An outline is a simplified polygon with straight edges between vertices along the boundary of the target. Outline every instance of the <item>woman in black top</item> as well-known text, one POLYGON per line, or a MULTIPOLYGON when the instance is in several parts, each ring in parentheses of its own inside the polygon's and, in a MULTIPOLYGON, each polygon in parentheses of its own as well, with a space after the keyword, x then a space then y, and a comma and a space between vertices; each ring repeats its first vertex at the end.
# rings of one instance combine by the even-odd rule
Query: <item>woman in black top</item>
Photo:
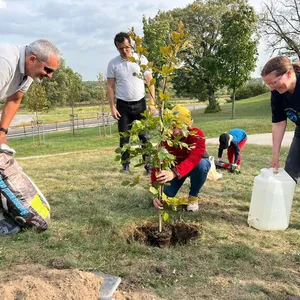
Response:
POLYGON ((286 56, 278 56, 269 60, 263 68, 261 74, 263 81, 270 87, 271 91, 272 123, 272 133, 273 139, 271 167, 278 169, 279 167, 279 156, 282 140, 286 129, 287 119, 288 118, 296 124, 296 127, 294 136, 285 165, 285 169, 293 179, 297 182, 300 172, 300 62, 292 63, 286 56))

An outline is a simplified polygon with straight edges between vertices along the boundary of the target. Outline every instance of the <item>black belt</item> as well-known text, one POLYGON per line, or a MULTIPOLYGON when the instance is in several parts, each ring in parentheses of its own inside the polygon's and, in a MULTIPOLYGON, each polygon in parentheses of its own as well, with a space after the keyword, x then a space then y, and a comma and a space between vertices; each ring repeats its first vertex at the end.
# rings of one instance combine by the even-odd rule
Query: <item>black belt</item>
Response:
POLYGON ((145 97, 143 97, 143 98, 137 101, 128 101, 121 99, 117 98, 117 101, 121 101, 127 104, 136 104, 140 102, 145 100, 145 97))

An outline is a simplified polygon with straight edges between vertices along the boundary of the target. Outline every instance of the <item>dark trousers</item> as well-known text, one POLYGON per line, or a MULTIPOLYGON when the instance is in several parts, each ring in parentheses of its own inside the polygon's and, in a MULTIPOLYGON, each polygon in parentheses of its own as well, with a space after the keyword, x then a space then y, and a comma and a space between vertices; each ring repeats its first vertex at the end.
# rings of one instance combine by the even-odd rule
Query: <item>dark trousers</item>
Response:
POLYGON ((295 135, 292 141, 288 155, 286 161, 284 170, 297 182, 300 172, 300 136, 295 135))
MULTIPOLYGON (((141 115, 146 109, 146 102, 145 98, 140 99, 142 100, 131 102, 117 99, 117 109, 121 116, 118 122, 118 129, 119 133, 123 132, 126 133, 130 130, 134 121, 137 120, 145 119, 145 117, 141 115)), ((130 155, 127 151, 123 152, 121 157, 123 165, 127 165, 130 163, 129 159, 130 155)), ((120 135, 120 147, 128 143, 130 139, 130 136, 125 136, 120 135)), ((147 143, 146 134, 139 134, 139 138, 142 143, 142 145, 147 143)), ((147 155, 143 155, 144 162, 147 162, 147 155)))
MULTIPOLYGON (((228 160, 230 164, 234 163, 235 157, 235 152, 233 147, 231 145, 227 150, 227 154, 228 160)), ((248 138, 244 139, 238 143, 238 146, 240 150, 239 155, 238 162, 237 160, 237 165, 240 166, 241 164, 242 158, 241 154, 241 150, 242 150, 247 140, 247 139, 248 138)))

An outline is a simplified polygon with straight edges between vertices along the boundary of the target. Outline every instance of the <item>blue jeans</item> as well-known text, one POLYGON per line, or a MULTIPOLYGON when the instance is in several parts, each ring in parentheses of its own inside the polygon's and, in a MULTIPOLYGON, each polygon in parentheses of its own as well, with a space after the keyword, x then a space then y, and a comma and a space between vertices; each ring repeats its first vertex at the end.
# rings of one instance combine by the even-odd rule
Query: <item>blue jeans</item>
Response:
POLYGON ((174 178, 171 182, 170 180, 170 185, 165 185, 164 188, 164 193, 169 197, 175 197, 175 196, 180 188, 188 177, 190 177, 190 187, 189 196, 198 197, 198 195, 200 191, 206 180, 208 172, 209 172, 211 166, 210 162, 208 158, 202 158, 199 163, 195 166, 193 170, 185 176, 180 179, 174 178))

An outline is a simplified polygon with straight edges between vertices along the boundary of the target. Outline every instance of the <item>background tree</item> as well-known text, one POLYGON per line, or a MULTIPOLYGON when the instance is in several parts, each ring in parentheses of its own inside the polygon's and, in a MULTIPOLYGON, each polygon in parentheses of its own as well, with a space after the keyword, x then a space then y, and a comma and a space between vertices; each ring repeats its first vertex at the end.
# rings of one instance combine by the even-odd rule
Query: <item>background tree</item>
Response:
MULTIPOLYGON (((178 70, 172 80, 173 86, 178 95, 187 94, 202 101, 208 100, 209 104, 205 112, 213 112, 221 110, 215 98, 215 92, 224 86, 225 82, 224 77, 228 77, 232 74, 227 74, 222 71, 221 64, 224 63, 230 64, 224 55, 220 56, 223 44, 222 27, 223 15, 227 12, 232 10, 235 6, 243 4, 246 8, 250 8, 246 0, 214 0, 202 1, 198 0, 184 8, 178 8, 170 11, 172 18, 161 20, 168 15, 158 14, 153 22, 149 18, 147 22, 148 27, 144 34, 147 48, 151 54, 160 57, 155 47, 148 48, 147 40, 156 41, 159 45, 163 39, 168 40, 169 33, 166 24, 164 31, 156 31, 157 22, 164 24, 163 22, 169 22, 170 30, 174 30, 177 22, 180 20, 184 23, 188 39, 192 42, 193 47, 190 47, 180 54, 184 68, 178 70), (149 30, 152 25, 154 30, 149 30)), ((235 36, 239 36, 238 42, 240 41, 244 43, 244 39, 238 35, 246 34, 242 31, 238 31, 235 36)), ((243 63, 237 59, 236 64, 239 65, 243 63)), ((244 47, 243 43, 240 48, 244 47)), ((229 17, 234 15, 227 15, 229 17)))
POLYGON ((221 28, 222 42, 219 50, 220 64, 221 69, 223 72, 222 78, 224 79, 224 83, 228 88, 232 90, 232 120, 235 115, 235 97, 237 88, 241 87, 246 81, 250 79, 250 73, 255 70, 256 62, 258 54, 257 51, 258 40, 257 27, 257 23, 258 19, 254 11, 253 7, 246 5, 244 1, 238 2, 231 4, 231 8, 224 13, 221 20, 221 28))
POLYGON ((61 106, 66 104, 67 103, 68 91, 68 87, 67 83, 68 79, 68 76, 65 71, 66 69, 66 65, 64 59, 61 59, 60 65, 59 67, 53 74, 52 80, 43 80, 42 85, 45 88, 47 96, 49 107, 54 108, 57 106, 61 106))
MULTIPOLYGON (((170 36, 172 31, 171 24, 172 24, 171 20, 173 19, 171 11, 165 12, 159 11, 155 17, 146 19, 143 15, 143 31, 144 35, 143 40, 143 46, 148 49, 147 55, 147 59, 152 62, 157 68, 161 68, 165 61, 164 55, 160 52, 161 47, 165 47, 172 41, 170 36)), ((153 76, 156 80, 158 86, 161 78, 160 73, 156 72, 153 76)))
POLYGON ((46 91, 44 87, 40 84, 34 82, 30 87, 27 93, 25 93, 24 97, 22 102, 25 108, 35 113, 36 121, 38 121, 38 112, 44 111, 48 109, 49 108, 48 103, 48 101, 46 95, 46 91))
POLYGON ((82 84, 82 90, 80 96, 80 102, 84 102, 97 103, 98 105, 98 81, 83 81, 82 84))
POLYGON ((264 3, 264 7, 262 17, 261 16, 262 33, 267 39, 267 48, 272 50, 272 54, 281 55, 286 55, 293 59, 293 58, 299 60, 300 58, 300 4, 299 0, 284 0, 286 1, 278 0, 272 0, 264 3))
MULTIPOLYGON (((100 110, 99 117, 100 119, 100 113, 102 116, 102 120, 104 131, 104 137, 106 134, 105 119, 106 115, 108 118, 108 114, 106 111, 105 107, 108 102, 107 97, 106 89, 107 85, 107 81, 102 73, 98 73, 97 78, 98 79, 97 84, 97 96, 100 106, 100 110)), ((99 128, 99 135, 100 133, 100 126, 99 128)))
POLYGON ((59 68, 54 72, 51 80, 45 80, 41 83, 45 87, 49 107, 54 108, 57 106, 63 106, 68 104, 72 106, 72 103, 79 102, 81 99, 82 84, 82 80, 81 75, 75 72, 69 67, 67 67, 65 62, 62 58, 59 68))
POLYGON ((80 74, 76 73, 74 73, 72 69, 68 67, 67 67, 65 71, 65 72, 67 76, 67 80, 65 83, 67 87, 67 92, 66 90, 67 97, 67 101, 68 103, 71 107, 72 112, 70 116, 72 128, 73 136, 75 133, 75 120, 79 116, 75 116, 74 111, 74 109, 76 102, 79 102, 81 90, 82 90, 82 79, 80 74))

